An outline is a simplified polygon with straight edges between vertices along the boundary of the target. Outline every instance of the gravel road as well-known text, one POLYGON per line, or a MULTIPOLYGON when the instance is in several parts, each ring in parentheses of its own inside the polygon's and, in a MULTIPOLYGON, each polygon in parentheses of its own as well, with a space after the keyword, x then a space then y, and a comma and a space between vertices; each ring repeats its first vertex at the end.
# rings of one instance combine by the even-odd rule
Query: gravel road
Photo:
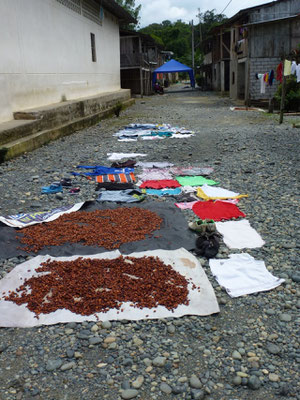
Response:
MULTIPOLYGON (((176 319, 131 322, 73 323, 27 329, 0 328, 0 399, 84 400, 101 399, 116 400, 120 399, 161 400, 175 399, 242 400, 300 399, 299 372, 300 353, 299 342, 300 277, 299 264, 299 129, 293 128, 291 118, 286 118, 284 124, 278 125, 278 117, 251 111, 230 111, 230 101, 210 93, 184 90, 137 100, 135 105, 113 118, 103 121, 96 126, 75 133, 16 159, 0 165, 0 211, 1 215, 47 210, 62 205, 96 198, 95 183, 77 177, 73 184, 81 189, 79 194, 40 195, 41 187, 68 176, 78 164, 93 165, 108 165, 106 152, 135 152, 148 154, 147 161, 169 161, 179 165, 211 166, 215 169, 211 178, 220 182, 221 186, 237 192, 250 194, 248 198, 241 200, 240 207, 246 214, 251 224, 267 242, 262 248, 245 250, 257 259, 264 260, 268 269, 276 276, 285 279, 285 283, 274 290, 232 299, 216 282, 205 259, 200 260, 215 290, 220 306, 220 314, 207 317, 188 316, 176 319), (119 142, 111 135, 124 125, 137 122, 144 123, 168 123, 194 130, 198 134, 188 139, 167 139, 158 141, 119 142)), ((21 256, 6 260, 0 259, 0 278, 25 259, 21 256)), ((222 244, 218 258, 224 258, 234 252, 222 244)), ((187 221, 193 219, 192 211, 184 210, 187 221)), ((174 198, 166 198, 159 201, 174 202, 174 198)))

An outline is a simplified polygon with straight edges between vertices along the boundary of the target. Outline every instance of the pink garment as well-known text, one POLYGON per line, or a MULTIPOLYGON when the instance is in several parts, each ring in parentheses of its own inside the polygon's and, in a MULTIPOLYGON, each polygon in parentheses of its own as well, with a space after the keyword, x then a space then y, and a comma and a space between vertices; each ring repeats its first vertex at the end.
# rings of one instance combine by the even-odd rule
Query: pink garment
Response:
POLYGON ((141 181, 154 180, 168 179, 172 179, 172 176, 169 168, 145 168, 142 173, 138 175, 138 177, 141 181))
POLYGON ((197 199, 196 201, 188 202, 175 203, 175 207, 176 206, 181 209, 192 209, 194 204, 199 201, 197 199))

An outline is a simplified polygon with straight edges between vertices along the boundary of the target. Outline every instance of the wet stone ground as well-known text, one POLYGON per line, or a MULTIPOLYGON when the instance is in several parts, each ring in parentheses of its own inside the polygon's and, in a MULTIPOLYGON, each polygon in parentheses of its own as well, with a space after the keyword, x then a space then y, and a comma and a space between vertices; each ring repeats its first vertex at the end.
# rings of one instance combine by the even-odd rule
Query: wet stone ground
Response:
MULTIPOLYGON (((191 316, 173 319, 131 322, 127 321, 98 323, 73 323, 27 329, 0 328, 0 399, 91 400, 138 399, 142 400, 169 399, 242 400, 300 399, 299 374, 300 349, 299 344, 300 275, 299 262, 299 129, 293 128, 290 117, 279 127, 277 117, 249 111, 231 112, 229 99, 198 91, 166 94, 137 100, 135 105, 116 117, 57 141, 0 166, 0 211, 2 215, 22 212, 47 210, 62 205, 96 198, 95 184, 79 177, 73 183, 81 189, 80 194, 40 195, 41 187, 68 175, 78 164, 95 165, 110 165, 107 161, 106 152, 133 152, 148 153, 146 161, 170 161, 177 165, 212 166, 215 170, 211 177, 220 182, 221 186, 242 193, 249 193, 249 198, 240 201, 240 207, 252 224, 267 242, 261 249, 245 250, 256 258, 264 260, 269 271, 285 280, 284 284, 272 291, 231 299, 212 277, 207 261, 200 259, 215 290, 220 306, 220 314, 204 318, 191 316), (164 122, 194 130, 198 135, 187 139, 169 139, 158 141, 119 142, 111 135, 124 125, 137 122, 144 123, 164 122)), ((0 278, 24 260, 21 256, 6 260, 0 260, 0 278)), ((222 244, 218 257, 223 258, 233 253, 222 244)), ((193 219, 192 211, 186 210, 184 214, 188 221, 193 219)), ((174 203, 174 197, 157 200, 174 203)))

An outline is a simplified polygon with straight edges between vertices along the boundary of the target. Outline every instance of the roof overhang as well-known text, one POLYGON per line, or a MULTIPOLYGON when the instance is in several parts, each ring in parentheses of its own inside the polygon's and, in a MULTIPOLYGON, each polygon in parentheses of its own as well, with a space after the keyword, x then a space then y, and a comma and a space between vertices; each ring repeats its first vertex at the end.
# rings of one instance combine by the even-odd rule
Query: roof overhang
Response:
POLYGON ((257 25, 261 25, 270 23, 274 23, 283 21, 290 20, 297 18, 300 18, 300 14, 296 14, 296 15, 274 19, 266 20, 257 22, 249 23, 242 25, 245 27, 257 25))
POLYGON ((128 12, 121 6, 113 0, 97 0, 100 5, 105 9, 118 18, 120 22, 127 23, 137 23, 136 19, 128 12))

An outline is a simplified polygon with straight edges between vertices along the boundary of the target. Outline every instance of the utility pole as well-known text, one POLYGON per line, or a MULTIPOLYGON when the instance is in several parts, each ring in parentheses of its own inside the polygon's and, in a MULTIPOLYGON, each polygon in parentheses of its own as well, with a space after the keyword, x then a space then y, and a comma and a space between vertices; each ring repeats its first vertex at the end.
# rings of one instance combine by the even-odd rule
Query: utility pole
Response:
POLYGON ((191 21, 192 33, 192 63, 193 73, 195 69, 194 52, 194 29, 193 20, 191 21))

